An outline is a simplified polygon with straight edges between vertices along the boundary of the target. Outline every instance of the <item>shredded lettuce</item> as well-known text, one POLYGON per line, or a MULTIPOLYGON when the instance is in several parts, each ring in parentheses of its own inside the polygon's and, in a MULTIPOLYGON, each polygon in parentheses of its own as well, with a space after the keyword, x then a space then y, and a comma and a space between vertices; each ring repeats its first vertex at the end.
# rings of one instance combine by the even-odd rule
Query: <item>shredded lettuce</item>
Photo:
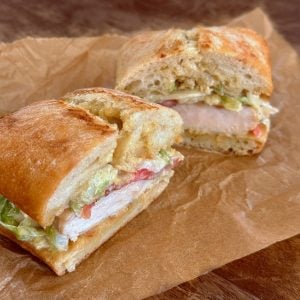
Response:
POLYGON ((37 249, 47 248, 54 249, 59 251, 63 251, 67 250, 68 246, 68 237, 57 232, 57 230, 52 226, 47 227, 49 228, 44 229, 38 225, 38 223, 32 219, 27 215, 20 210, 13 204, 4 197, 0 195, 0 225, 13 233, 18 240, 25 241, 32 243, 37 249))
POLYGON ((174 161, 179 160, 177 161, 182 161, 184 158, 182 154, 174 149, 164 150, 166 149, 161 149, 159 152, 159 154, 160 158, 164 160, 166 164, 171 164, 173 160, 174 161))
POLYGON ((23 217, 23 216, 19 209, 17 208, 11 203, 2 196, 1 195, 0 202, 1 203, 0 205, 1 209, 0 214, 0 221, 8 225, 16 226, 18 223, 22 221, 23 217))
POLYGON ((63 251, 67 250, 68 246, 68 237, 59 233, 53 226, 50 226, 45 229, 46 237, 49 243, 55 247, 58 251, 63 251))
POLYGON ((110 165, 106 165, 105 167, 95 173, 93 177, 87 182, 78 189, 80 190, 74 198, 70 203, 70 207, 76 215, 80 216, 81 214, 82 208, 86 205, 93 203, 96 199, 104 195, 105 191, 115 180, 117 176, 118 171, 110 165))
POLYGON ((168 164, 172 163, 171 162, 171 156, 166 150, 162 149, 159 151, 159 156, 168 164))
POLYGON ((172 99, 176 99, 180 104, 189 103, 196 103, 203 102, 209 105, 214 106, 221 106, 229 110, 236 111, 240 111, 244 105, 252 107, 258 114, 261 120, 269 117, 269 116, 278 112, 278 110, 269 103, 258 96, 253 94, 249 93, 245 96, 235 97, 227 95, 223 85, 218 85, 220 86, 208 88, 205 92, 198 90, 177 90, 176 88, 171 90, 170 94, 164 95, 159 94, 155 95, 151 95, 148 97, 150 100, 157 101, 157 100, 162 101, 172 99))
MULTIPOLYGON (((229 110, 236 111, 240 111, 244 105, 252 107, 258 114, 260 119, 262 120, 269 117, 269 116, 278 112, 278 109, 274 107, 269 103, 258 96, 248 93, 247 96, 239 97, 232 97, 225 95, 223 90, 218 90, 219 94, 214 94, 207 96, 204 100, 206 104, 213 105, 220 105, 229 110)), ((215 89, 215 93, 217 92, 215 89)))
POLYGON ((35 239, 36 238, 41 238, 45 236, 45 234, 44 230, 33 227, 25 226, 21 226, 21 225, 16 227, 16 235, 17 239, 24 241, 31 241, 35 239))
POLYGON ((268 115, 276 114, 279 110, 266 101, 262 100, 260 97, 249 93, 247 96, 248 97, 241 97, 240 100, 243 104, 253 107, 262 117, 268 115))
POLYGON ((6 204, 6 198, 4 198, 1 194, 0 196, 0 218, 1 220, 2 211, 6 204))
POLYGON ((235 98, 233 98, 226 96, 221 96, 222 103, 223 105, 226 109, 234 111, 238 111, 242 110, 242 103, 239 99, 235 98))

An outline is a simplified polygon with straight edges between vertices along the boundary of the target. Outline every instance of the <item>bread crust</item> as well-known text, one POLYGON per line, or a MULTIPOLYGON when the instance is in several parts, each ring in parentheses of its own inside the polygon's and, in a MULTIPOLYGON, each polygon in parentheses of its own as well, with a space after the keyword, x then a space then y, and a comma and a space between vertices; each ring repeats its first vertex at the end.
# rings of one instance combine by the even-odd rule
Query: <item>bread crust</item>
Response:
POLYGON ((197 46, 200 52, 205 53, 218 53, 218 54, 233 58, 254 69, 264 78, 267 84, 263 94, 270 96, 273 90, 272 76, 271 71, 271 65, 269 49, 265 40, 258 34, 255 31, 245 28, 212 27, 212 28, 199 27, 195 29, 197 38, 197 46))
POLYGON ((260 153, 263 149, 268 137, 269 131, 269 127, 262 124, 260 125, 261 134, 258 138, 250 134, 247 136, 241 136, 211 133, 192 132, 189 130, 185 130, 183 137, 182 145, 189 147, 195 147, 208 152, 216 152, 226 154, 232 154, 242 156, 252 155, 260 153))
POLYGON ((123 109, 130 109, 136 111, 155 110, 153 111, 161 109, 161 106, 154 103, 149 103, 145 102, 140 98, 136 96, 132 95, 119 91, 111 89, 99 87, 92 87, 94 88, 79 89, 72 92, 66 94, 66 95, 62 98, 66 100, 71 99, 75 96, 85 95, 90 94, 104 94, 110 96, 112 100, 119 101, 122 106, 123 109))
POLYGON ((0 193, 12 202, 19 208, 44 227, 51 224, 46 209, 49 200, 55 192, 62 181, 91 151, 103 143, 115 145, 117 130, 109 124, 80 108, 72 106, 60 100, 46 100, 29 105, 10 115, 4 116, 0 120, 0 193))
POLYGON ((226 58, 239 63, 243 66, 251 69, 259 76, 263 85, 260 92, 267 96, 271 95, 273 88, 271 72, 270 56, 268 47, 265 40, 258 34, 252 30, 244 28, 214 27, 204 27, 200 26, 190 30, 172 29, 164 31, 156 31, 140 33, 127 41, 121 48, 118 62, 116 82, 117 89, 126 90, 126 86, 138 71, 146 68, 152 64, 159 62, 163 67, 171 57, 189 57, 194 56, 203 57, 207 55, 213 55, 226 58))
POLYGON ((152 187, 145 191, 139 198, 135 200, 127 207, 114 216, 109 218, 78 238, 77 242, 73 242, 69 245, 69 249, 65 252, 55 252, 43 249, 39 250, 35 249, 30 243, 17 240, 11 232, 0 226, 0 233, 30 252, 35 256, 39 258, 53 270, 59 276, 63 275, 67 272, 71 272, 75 270, 76 266, 98 248, 121 228, 127 224, 132 219, 150 205, 151 202, 159 196, 168 184, 170 179, 175 172, 171 170, 156 179, 153 184, 152 187))

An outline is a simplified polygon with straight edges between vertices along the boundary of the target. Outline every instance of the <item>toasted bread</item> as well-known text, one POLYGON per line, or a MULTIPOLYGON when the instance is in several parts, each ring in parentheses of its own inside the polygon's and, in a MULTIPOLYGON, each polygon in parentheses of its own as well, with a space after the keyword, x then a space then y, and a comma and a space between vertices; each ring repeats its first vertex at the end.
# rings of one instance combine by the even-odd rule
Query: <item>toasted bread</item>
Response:
POLYGON ((88 177, 89 173, 111 161, 116 142, 118 131, 114 126, 78 107, 71 106, 63 101, 49 100, 34 103, 10 115, 4 116, 0 120, 0 193, 43 227, 51 225, 55 217, 61 213, 69 204, 69 199, 79 182, 84 180, 83 175, 88 177))
POLYGON ((178 113, 172 110, 156 104, 143 102, 140 98, 117 91, 103 88, 91 88, 85 89, 77 90, 64 96, 63 99, 69 103, 82 107, 97 115, 111 123, 116 123, 119 127, 120 133, 118 139, 117 147, 114 153, 114 157, 113 162, 117 168, 127 171, 131 171, 136 169, 136 165, 146 159, 153 159, 161 149, 169 149, 179 137, 182 131, 182 121, 178 113))
POLYGON ((121 48, 118 62, 116 84, 116 89, 135 95, 151 99, 152 94, 168 95, 175 90, 199 90, 205 93, 208 88, 219 88, 221 85, 227 95, 239 96, 246 91, 255 94, 270 96, 273 90, 269 51, 265 41, 262 37, 252 30, 243 28, 213 27, 197 27, 190 30, 173 29, 162 31, 145 32, 137 35, 127 41, 121 48))

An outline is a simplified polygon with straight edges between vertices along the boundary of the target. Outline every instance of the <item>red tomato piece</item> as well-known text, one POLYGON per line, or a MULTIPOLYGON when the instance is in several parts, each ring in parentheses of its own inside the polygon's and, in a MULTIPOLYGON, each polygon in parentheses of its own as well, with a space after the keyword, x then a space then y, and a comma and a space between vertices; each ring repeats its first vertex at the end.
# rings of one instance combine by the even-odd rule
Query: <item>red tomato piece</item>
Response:
POLYGON ((96 204, 94 203, 90 203, 92 204, 85 205, 82 210, 81 215, 81 217, 85 219, 89 219, 91 217, 91 213, 92 207, 96 204))
POLYGON ((134 180, 132 181, 146 180, 151 178, 154 174, 154 172, 150 170, 146 169, 141 169, 137 171, 134 174, 134 180))
POLYGON ((168 107, 173 107, 177 105, 178 103, 178 101, 174 99, 168 99, 170 100, 165 100, 160 103, 162 105, 168 107))
POLYGON ((261 136, 262 132, 260 126, 261 125, 257 125, 252 131, 252 133, 256 138, 257 136, 257 138, 261 136))

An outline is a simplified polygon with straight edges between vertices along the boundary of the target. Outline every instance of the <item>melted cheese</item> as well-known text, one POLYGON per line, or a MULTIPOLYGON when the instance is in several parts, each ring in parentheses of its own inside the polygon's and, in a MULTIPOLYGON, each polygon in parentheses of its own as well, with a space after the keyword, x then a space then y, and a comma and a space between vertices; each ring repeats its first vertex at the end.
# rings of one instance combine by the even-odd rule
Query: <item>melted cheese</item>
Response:
POLYGON ((188 90, 176 91, 172 93, 167 95, 155 94, 148 95, 147 98, 152 101, 157 101, 161 102, 165 100, 175 99, 176 100, 180 103, 195 103, 201 101, 208 95, 212 92, 208 88, 208 92, 203 92, 195 90, 188 90))

